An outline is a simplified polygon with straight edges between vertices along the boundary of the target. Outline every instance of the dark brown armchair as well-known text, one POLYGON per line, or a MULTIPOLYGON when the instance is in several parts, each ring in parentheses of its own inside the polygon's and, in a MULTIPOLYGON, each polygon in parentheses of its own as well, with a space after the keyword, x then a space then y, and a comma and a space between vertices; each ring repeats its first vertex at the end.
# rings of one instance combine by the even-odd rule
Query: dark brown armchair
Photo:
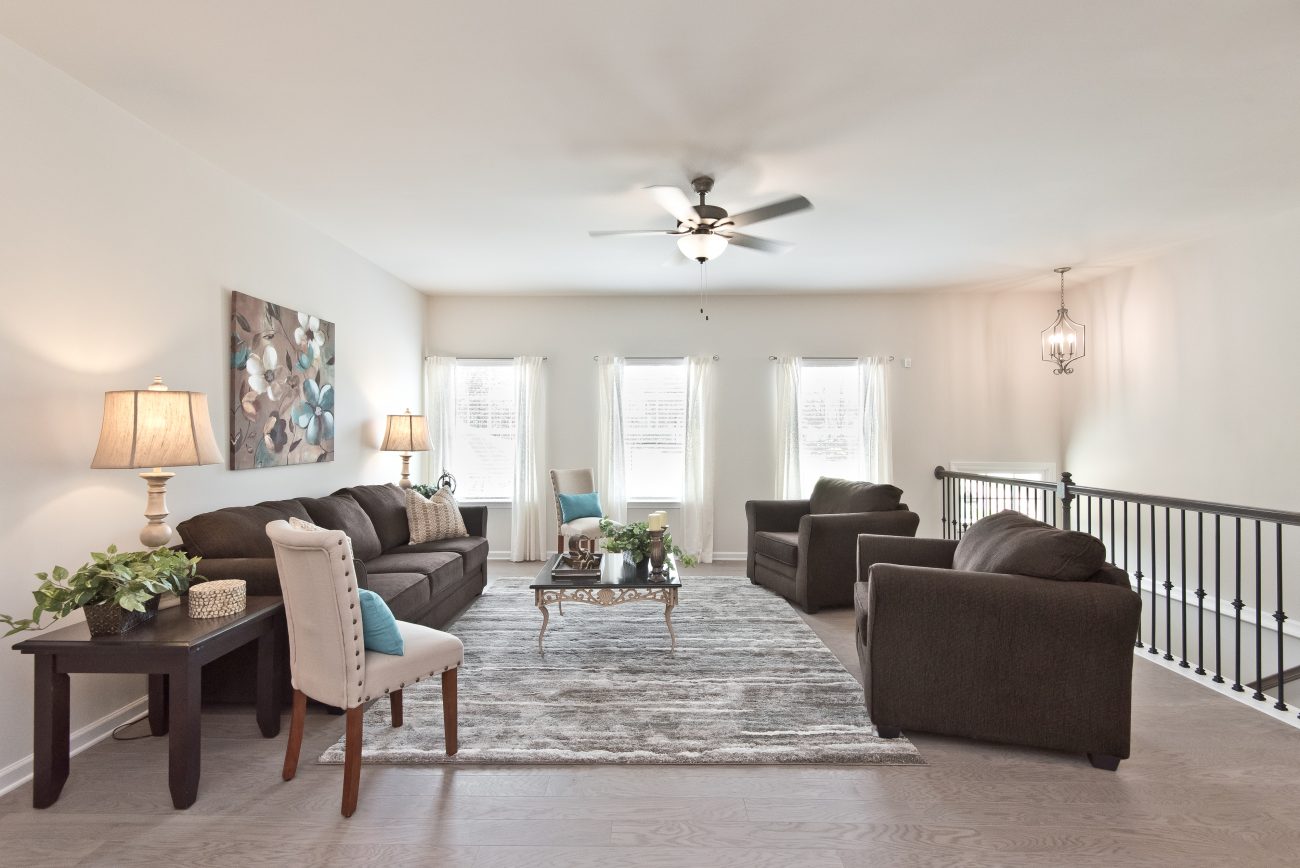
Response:
POLYGON ((827 606, 852 606, 856 573, 857 538, 859 534, 885 534, 914 537, 920 518, 900 502, 902 491, 891 485, 879 485, 823 477, 818 481, 809 500, 748 501, 745 506, 748 523, 747 575, 753 583, 769 588, 811 614, 827 606))
POLYGON ((1133 651, 1142 603, 1124 572, 1105 563, 1105 549, 1087 534, 1056 530, 1017 513, 1005 512, 972 525, 962 542, 863 535, 857 542, 860 581, 855 588, 857 638, 868 713, 884 738, 912 730, 1087 754, 1094 767, 1113 770, 1129 755, 1133 651))

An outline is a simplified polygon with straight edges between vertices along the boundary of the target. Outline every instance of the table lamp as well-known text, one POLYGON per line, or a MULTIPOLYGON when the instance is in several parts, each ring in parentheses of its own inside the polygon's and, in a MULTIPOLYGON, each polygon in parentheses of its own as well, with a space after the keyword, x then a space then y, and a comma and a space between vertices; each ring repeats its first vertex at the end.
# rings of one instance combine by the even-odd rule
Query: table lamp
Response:
POLYGON ((165 499, 166 482, 176 474, 164 471, 163 467, 193 466, 220 463, 222 459, 212 428, 205 393, 168 390, 159 376, 146 390, 106 391, 100 437, 91 467, 98 469, 153 468, 138 475, 147 482, 146 524, 140 534, 141 543, 152 548, 166 545, 172 537, 172 528, 163 521, 169 515, 165 499))
POLYGON ((401 452, 402 463, 400 487, 407 490, 412 486, 409 477, 409 462, 412 452, 428 451, 431 447, 426 416, 412 413, 408 407, 404 414, 388 415, 385 435, 380 450, 401 452))

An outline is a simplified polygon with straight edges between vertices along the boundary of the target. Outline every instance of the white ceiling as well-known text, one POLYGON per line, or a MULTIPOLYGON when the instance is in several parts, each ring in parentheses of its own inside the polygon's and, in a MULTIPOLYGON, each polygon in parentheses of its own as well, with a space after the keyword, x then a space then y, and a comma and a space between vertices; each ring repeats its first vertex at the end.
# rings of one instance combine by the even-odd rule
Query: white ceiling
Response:
POLYGON ((779 258, 734 248, 709 267, 714 292, 867 291, 979 286, 1005 281, 1053 287, 1053 265, 1115 267, 1155 248, 1300 204, 1300 5, 1290 0, 983 0, 801 0, 431 2, 427 0, 224 0, 220 3, 167 0, 0 0, 0 31, 419 289, 435 292, 602 293, 694 291, 696 269, 661 267, 676 249, 669 238, 589 239, 586 230, 673 226, 640 187, 687 181, 695 171, 718 175, 714 202, 735 211, 796 192, 810 197, 817 209, 751 227, 755 234, 799 243, 779 258))

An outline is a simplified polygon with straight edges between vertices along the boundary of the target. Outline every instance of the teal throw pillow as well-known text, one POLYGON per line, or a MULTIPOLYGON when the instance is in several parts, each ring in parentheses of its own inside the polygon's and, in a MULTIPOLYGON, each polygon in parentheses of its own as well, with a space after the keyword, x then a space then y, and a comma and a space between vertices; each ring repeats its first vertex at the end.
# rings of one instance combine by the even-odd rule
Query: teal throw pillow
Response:
POLYGON ((377 593, 364 589, 357 589, 360 597, 364 647, 368 650, 401 657, 404 653, 404 642, 398 629, 396 620, 388 606, 377 593))
POLYGON ((598 491, 580 494, 558 494, 562 515, 562 522, 567 523, 579 518, 589 517, 600 518, 604 516, 600 505, 598 491))

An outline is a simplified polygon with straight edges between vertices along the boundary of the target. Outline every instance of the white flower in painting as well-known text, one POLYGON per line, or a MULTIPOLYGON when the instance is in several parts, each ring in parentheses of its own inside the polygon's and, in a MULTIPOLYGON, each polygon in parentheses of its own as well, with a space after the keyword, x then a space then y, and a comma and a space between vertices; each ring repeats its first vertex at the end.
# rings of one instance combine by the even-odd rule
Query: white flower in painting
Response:
POLYGON ((323 345, 325 337, 318 318, 299 312, 298 317, 299 327, 295 329, 294 336, 295 342, 301 349, 306 350, 310 348, 314 355, 319 353, 323 345))
POLYGON ((252 353, 247 360, 248 382, 251 389, 258 394, 265 394, 273 401, 278 401, 284 392, 286 384, 287 371, 278 365, 278 355, 274 347, 267 345, 260 356, 252 353))

